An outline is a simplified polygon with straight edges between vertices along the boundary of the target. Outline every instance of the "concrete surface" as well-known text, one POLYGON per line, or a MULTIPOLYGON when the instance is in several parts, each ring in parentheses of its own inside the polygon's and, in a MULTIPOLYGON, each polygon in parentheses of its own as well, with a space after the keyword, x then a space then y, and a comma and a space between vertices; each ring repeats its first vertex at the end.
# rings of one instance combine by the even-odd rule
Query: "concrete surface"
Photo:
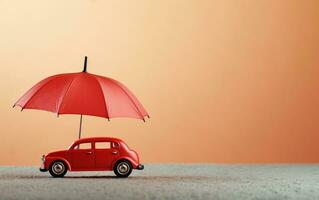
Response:
POLYGON ((124 179, 114 178, 113 172, 79 172, 67 173, 66 178, 51 178, 49 174, 39 172, 36 167, 18 167, 4 166, 0 167, 0 200, 13 199, 75 199, 79 200, 100 199, 136 199, 138 200, 147 199, 243 199, 247 200, 252 199, 319 199, 319 165, 231 165, 209 164, 150 164, 145 166, 145 171, 133 171, 132 175, 128 178, 124 179))

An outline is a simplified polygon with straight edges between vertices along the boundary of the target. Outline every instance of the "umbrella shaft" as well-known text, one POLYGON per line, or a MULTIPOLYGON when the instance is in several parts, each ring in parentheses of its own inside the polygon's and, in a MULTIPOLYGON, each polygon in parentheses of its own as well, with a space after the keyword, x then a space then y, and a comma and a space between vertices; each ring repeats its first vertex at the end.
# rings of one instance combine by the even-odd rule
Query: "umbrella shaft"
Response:
POLYGON ((81 138, 82 124, 82 113, 80 117, 80 121, 79 134, 79 140, 81 138))

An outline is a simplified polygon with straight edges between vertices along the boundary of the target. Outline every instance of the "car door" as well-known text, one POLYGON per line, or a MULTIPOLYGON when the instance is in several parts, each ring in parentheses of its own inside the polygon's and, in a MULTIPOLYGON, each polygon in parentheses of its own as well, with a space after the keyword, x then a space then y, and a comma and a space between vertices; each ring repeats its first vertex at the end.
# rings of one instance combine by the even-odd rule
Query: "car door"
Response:
POLYGON ((77 145, 70 151, 71 157, 71 162, 72 170, 94 170, 95 166, 95 157, 93 149, 92 144, 91 142, 85 142, 77 145))
POLYGON ((116 161, 119 156, 119 150, 118 145, 113 145, 115 144, 110 141, 97 141, 94 146, 95 148, 95 165, 97 169, 106 170, 112 170, 112 165, 114 161, 116 161))

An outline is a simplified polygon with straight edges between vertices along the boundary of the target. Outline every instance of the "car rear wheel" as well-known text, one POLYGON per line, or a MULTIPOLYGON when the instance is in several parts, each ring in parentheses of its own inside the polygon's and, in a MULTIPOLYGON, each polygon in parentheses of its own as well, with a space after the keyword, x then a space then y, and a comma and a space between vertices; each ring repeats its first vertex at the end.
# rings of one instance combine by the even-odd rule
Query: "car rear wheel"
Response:
POLYGON ((67 167, 64 162, 60 161, 57 161, 53 162, 49 169, 50 174, 54 177, 63 177, 67 172, 67 167))
POLYGON ((130 162, 126 160, 122 160, 118 161, 114 166, 114 170, 113 168, 115 174, 119 177, 127 177, 131 174, 132 170, 132 166, 130 162))

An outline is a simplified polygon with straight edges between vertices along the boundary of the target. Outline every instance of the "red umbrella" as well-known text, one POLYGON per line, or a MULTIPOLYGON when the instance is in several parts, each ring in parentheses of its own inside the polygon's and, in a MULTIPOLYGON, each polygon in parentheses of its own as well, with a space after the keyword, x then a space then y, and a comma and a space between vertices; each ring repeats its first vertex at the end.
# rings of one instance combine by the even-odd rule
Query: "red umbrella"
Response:
POLYGON ((29 90, 15 103, 13 107, 19 106, 23 109, 30 109, 45 110, 59 114, 77 114, 81 115, 80 120, 79 138, 81 137, 82 115, 88 115, 101 117, 109 119, 119 117, 124 117, 141 119, 145 122, 144 117, 150 117, 142 105, 129 89, 119 82, 113 79, 93 74, 87 72, 87 57, 85 57, 84 68, 82 72, 76 73, 68 73, 55 75, 47 78, 41 81, 35 85, 29 90))

